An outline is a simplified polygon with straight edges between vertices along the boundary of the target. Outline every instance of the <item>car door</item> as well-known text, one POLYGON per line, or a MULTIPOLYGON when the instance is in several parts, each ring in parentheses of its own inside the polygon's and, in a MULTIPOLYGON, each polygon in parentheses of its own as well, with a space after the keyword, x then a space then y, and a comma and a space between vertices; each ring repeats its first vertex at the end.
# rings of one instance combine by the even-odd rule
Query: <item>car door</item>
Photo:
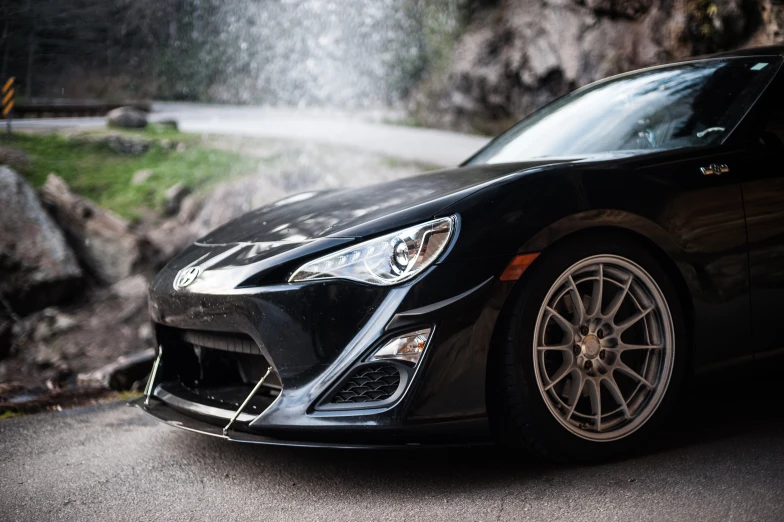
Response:
POLYGON ((784 101, 780 95, 783 82, 779 79, 769 90, 771 94, 758 121, 757 131, 749 135, 750 153, 747 165, 744 169, 742 186, 747 225, 751 298, 751 316, 755 359, 766 359, 770 355, 784 354, 784 101))

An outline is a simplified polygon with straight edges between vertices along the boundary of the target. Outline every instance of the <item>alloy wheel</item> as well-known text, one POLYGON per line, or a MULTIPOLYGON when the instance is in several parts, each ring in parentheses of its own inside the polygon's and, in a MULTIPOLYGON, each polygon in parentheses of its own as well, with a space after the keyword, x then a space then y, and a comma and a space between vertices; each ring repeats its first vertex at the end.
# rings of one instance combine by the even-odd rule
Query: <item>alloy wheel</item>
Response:
POLYGON ((640 427, 653 415, 666 391, 673 368, 673 323, 669 308, 660 288, 647 272, 631 260, 616 255, 601 255, 587 258, 568 268, 553 284, 540 309, 534 332, 533 356, 537 385, 549 410, 562 425, 575 435, 593 441, 611 441, 626 437, 640 427))

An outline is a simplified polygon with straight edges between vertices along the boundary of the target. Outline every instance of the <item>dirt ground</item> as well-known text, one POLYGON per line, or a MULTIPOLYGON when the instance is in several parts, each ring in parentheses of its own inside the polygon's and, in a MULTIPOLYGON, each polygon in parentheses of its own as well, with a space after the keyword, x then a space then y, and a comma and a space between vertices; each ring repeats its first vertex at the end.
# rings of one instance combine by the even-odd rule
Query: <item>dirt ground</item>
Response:
POLYGON ((39 387, 50 381, 54 384, 67 382, 70 374, 85 373, 112 362, 120 356, 152 346, 149 331, 149 320, 144 296, 123 297, 115 294, 109 289, 92 286, 71 303, 36 313, 22 320, 23 326, 17 327, 18 337, 9 357, 0 362, 0 381, 5 383, 16 382, 39 387), (47 314, 56 314, 60 321, 67 323, 62 327, 49 328, 40 326, 46 319, 47 314))

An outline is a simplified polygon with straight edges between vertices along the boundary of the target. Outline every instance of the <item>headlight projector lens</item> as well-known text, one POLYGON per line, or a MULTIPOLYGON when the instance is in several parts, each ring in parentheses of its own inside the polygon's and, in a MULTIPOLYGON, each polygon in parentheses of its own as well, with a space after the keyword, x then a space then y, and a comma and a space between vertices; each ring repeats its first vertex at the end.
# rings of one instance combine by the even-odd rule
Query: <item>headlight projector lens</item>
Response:
POLYGON ((351 280, 381 286, 389 286, 411 279, 435 262, 453 237, 456 224, 456 216, 431 221, 373 239, 328 255, 307 263, 294 272, 288 282, 296 282, 331 279, 351 280))
POLYGON ((399 240, 395 245, 393 249, 393 256, 394 260, 395 268, 402 272, 408 266, 409 260, 409 256, 408 247, 405 241, 399 240))

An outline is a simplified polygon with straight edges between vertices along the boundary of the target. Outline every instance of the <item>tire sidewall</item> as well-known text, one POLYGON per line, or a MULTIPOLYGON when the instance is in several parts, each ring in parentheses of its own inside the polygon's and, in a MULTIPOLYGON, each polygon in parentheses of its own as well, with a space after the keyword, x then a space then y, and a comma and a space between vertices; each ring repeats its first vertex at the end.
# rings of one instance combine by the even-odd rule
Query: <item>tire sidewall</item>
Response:
POLYGON ((511 330, 504 359, 507 366, 506 376, 513 381, 505 383, 507 409, 524 408, 525 412, 511 412, 512 418, 523 419, 523 425, 518 421, 516 437, 532 438, 554 456, 579 461, 594 461, 618 456, 640 447, 648 436, 664 419, 673 408, 687 367, 689 350, 683 311, 677 291, 664 270, 651 252, 633 240, 611 237, 593 237, 587 235, 562 242, 541 255, 526 273, 525 281, 520 286, 510 324, 511 330), (581 260, 596 255, 613 255, 625 258, 637 264, 651 276, 661 290, 673 321, 673 351, 672 372, 665 393, 647 421, 626 437, 611 441, 593 441, 579 437, 565 428, 549 409, 537 384, 533 340, 541 306, 555 281, 570 267, 581 260), (522 395, 522 401, 515 400, 516 391, 522 395))

